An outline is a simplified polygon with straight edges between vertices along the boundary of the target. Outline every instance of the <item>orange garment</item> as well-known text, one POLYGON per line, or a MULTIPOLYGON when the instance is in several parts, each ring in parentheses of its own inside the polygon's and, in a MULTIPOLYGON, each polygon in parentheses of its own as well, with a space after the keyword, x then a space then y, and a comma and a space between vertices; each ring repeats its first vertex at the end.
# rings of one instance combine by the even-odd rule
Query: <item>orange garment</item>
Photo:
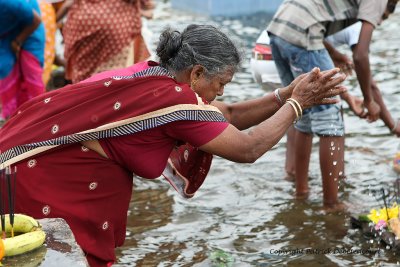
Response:
POLYGON ((45 1, 40 1, 40 7, 42 19, 45 29, 46 36, 44 62, 43 72, 42 79, 45 86, 46 86, 50 78, 51 73, 54 60, 55 56, 55 36, 57 28, 56 19, 56 12, 52 4, 48 3, 45 1))

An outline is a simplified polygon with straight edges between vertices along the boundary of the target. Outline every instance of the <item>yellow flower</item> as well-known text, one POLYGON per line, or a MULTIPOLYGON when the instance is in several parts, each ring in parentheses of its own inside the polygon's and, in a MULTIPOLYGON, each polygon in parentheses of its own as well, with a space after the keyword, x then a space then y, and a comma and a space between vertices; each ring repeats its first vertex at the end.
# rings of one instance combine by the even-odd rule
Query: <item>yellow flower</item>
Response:
POLYGON ((376 209, 372 209, 369 214, 368 217, 374 224, 376 224, 381 220, 388 222, 388 219, 387 214, 389 214, 389 218, 395 218, 399 216, 399 208, 397 204, 398 203, 394 203, 390 209, 389 207, 386 211, 386 208, 383 208, 378 211, 376 209))

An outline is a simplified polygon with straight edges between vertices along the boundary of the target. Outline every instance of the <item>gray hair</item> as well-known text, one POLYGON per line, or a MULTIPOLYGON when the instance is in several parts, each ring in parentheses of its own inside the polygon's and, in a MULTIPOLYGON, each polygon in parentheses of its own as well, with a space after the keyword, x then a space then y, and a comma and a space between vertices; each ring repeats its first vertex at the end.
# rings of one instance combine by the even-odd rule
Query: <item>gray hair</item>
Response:
POLYGON ((231 39, 225 34, 213 26, 209 25, 197 25, 191 24, 181 32, 168 28, 162 32, 158 46, 156 50, 159 61, 161 66, 166 68, 174 74, 192 67, 195 65, 202 65, 206 70, 206 74, 210 77, 220 74, 229 69, 236 72, 241 61, 241 55, 238 49, 231 39))

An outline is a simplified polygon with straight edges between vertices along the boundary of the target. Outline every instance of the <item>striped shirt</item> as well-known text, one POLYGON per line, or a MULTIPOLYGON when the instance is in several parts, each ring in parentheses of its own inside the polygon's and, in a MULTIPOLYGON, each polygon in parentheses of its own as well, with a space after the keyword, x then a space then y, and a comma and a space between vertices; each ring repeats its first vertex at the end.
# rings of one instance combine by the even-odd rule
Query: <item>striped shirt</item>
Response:
POLYGON ((268 26, 267 31, 283 39, 292 44, 311 50, 318 50, 324 48, 323 41, 325 37, 343 29, 359 20, 363 20, 373 24, 375 28, 381 21, 383 13, 386 10, 387 0, 284 0, 268 26))

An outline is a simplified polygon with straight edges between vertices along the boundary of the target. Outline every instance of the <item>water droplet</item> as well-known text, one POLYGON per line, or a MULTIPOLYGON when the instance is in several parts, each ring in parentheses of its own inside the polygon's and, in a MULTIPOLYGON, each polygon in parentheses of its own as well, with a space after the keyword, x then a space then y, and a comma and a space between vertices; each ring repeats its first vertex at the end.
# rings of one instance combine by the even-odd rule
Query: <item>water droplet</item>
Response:
POLYGON ((332 148, 334 146, 334 142, 332 140, 331 144, 332 148))
POLYGON ((339 175, 343 175, 343 172, 341 171, 340 170, 339 175))
POLYGON ((333 165, 336 166, 337 165, 337 161, 333 161, 333 165))

